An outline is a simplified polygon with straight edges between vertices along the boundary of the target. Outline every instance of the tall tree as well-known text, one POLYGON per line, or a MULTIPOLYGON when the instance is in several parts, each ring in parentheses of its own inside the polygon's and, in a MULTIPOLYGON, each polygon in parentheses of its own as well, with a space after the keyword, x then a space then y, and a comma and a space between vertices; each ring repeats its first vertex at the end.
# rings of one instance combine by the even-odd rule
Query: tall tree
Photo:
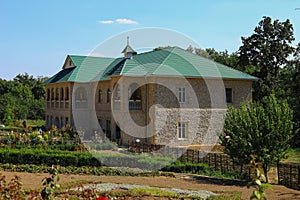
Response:
POLYGON ((16 119, 44 119, 45 107, 44 98, 45 100, 45 89, 43 85, 43 80, 46 79, 42 77, 34 78, 26 73, 24 74, 20 74, 15 77, 13 81, 9 81, 0 79, 0 120, 10 123, 11 120, 16 119))
POLYGON ((285 66, 288 62, 288 58, 293 52, 292 41, 294 41, 293 31, 293 27, 289 20, 282 22, 278 20, 272 21, 271 17, 263 17, 258 26, 254 29, 254 33, 248 37, 242 37, 242 41, 243 45, 239 48, 240 60, 240 65, 244 67, 245 69, 250 66, 255 70, 251 74, 261 79, 254 83, 254 90, 253 99, 258 100, 265 96, 269 95, 278 85, 278 78, 280 67, 285 66))
POLYGON ((230 54, 229 53, 227 50, 218 52, 213 48, 207 48, 206 51, 213 60, 217 62, 228 66, 238 70, 241 70, 239 66, 239 58, 237 52, 234 52, 230 54))
POLYGON ((295 53, 293 58, 286 67, 282 68, 280 72, 280 82, 281 90, 279 90, 281 98, 287 99, 287 100, 290 105, 290 106, 294 113, 294 140, 292 140, 292 145, 294 146, 298 146, 299 148, 300 142, 300 134, 299 136, 300 130, 300 42, 297 46, 295 53))

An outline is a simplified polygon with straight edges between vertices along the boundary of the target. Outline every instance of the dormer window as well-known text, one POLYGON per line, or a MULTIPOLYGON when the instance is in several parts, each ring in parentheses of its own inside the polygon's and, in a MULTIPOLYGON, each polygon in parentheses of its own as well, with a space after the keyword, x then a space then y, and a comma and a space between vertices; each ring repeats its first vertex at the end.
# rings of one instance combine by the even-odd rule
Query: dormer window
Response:
POLYGON ((69 66, 72 66, 72 62, 70 58, 69 62, 69 66))

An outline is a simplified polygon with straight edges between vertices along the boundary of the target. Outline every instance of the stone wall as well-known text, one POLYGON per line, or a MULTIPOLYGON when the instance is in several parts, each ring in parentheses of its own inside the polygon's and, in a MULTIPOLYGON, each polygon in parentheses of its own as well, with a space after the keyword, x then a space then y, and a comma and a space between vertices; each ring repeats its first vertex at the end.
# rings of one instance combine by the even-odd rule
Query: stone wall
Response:
POLYGON ((218 133, 222 131, 227 106, 237 106, 244 100, 249 101, 251 98, 251 89, 252 83, 251 81, 231 80, 227 80, 207 79, 209 80, 190 78, 188 79, 160 78, 153 95, 155 98, 153 104, 155 108, 154 116, 151 117, 155 120, 154 136, 156 134, 155 143, 165 145, 187 145, 194 144, 213 145, 218 142, 218 133), (187 127, 187 138, 183 139, 182 138, 178 139, 178 122, 186 123, 187 127), (184 87, 186 91, 186 102, 182 103, 178 102, 178 87, 184 87), (225 88, 232 88, 232 103, 226 105, 225 88))
POLYGON ((217 133, 221 131, 223 127, 223 123, 226 110, 224 109, 191 109, 187 108, 175 109, 157 108, 155 111, 155 123, 156 143, 164 145, 182 145, 184 146, 193 144, 212 145, 216 144, 218 141, 218 137, 217 133), (183 139, 179 139, 177 131, 178 122, 183 122, 187 124, 187 138, 183 139))

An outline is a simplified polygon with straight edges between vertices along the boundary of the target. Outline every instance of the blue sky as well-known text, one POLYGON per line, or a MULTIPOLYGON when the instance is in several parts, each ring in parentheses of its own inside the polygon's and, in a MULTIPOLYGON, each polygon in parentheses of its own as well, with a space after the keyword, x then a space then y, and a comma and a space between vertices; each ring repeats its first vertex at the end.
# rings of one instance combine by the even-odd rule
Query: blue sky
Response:
MULTIPOLYGON (((273 19, 285 20, 289 18, 293 26, 296 40, 294 44, 300 42, 300 10, 294 10, 300 7, 300 0, 229 0, 225 1, 217 0, 210 1, 194 0, 181 1, 167 0, 153 0, 149 1, 133 0, 128 1, 74 0, 51 0, 46 1, 32 0, 0 0, 0 53, 1 57, 0 68, 0 78, 11 79, 20 73, 28 73, 35 76, 50 76, 59 71, 67 54, 86 55, 106 39, 125 31, 149 27, 155 27, 177 31, 191 38, 203 48, 214 48, 219 51, 227 49, 230 53, 237 50, 241 44, 241 36, 250 36, 263 16, 269 16, 273 19)), ((124 37, 124 42, 121 46, 127 44, 124 37)), ((134 37, 129 39, 133 41, 134 37)))

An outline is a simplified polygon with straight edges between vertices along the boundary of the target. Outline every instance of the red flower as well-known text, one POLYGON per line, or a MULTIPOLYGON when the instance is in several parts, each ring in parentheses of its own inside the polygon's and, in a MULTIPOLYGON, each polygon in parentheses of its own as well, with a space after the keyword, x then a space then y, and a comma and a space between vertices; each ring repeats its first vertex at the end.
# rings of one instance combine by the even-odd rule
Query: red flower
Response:
POLYGON ((99 196, 96 200, 107 200, 107 198, 103 196, 99 196))

